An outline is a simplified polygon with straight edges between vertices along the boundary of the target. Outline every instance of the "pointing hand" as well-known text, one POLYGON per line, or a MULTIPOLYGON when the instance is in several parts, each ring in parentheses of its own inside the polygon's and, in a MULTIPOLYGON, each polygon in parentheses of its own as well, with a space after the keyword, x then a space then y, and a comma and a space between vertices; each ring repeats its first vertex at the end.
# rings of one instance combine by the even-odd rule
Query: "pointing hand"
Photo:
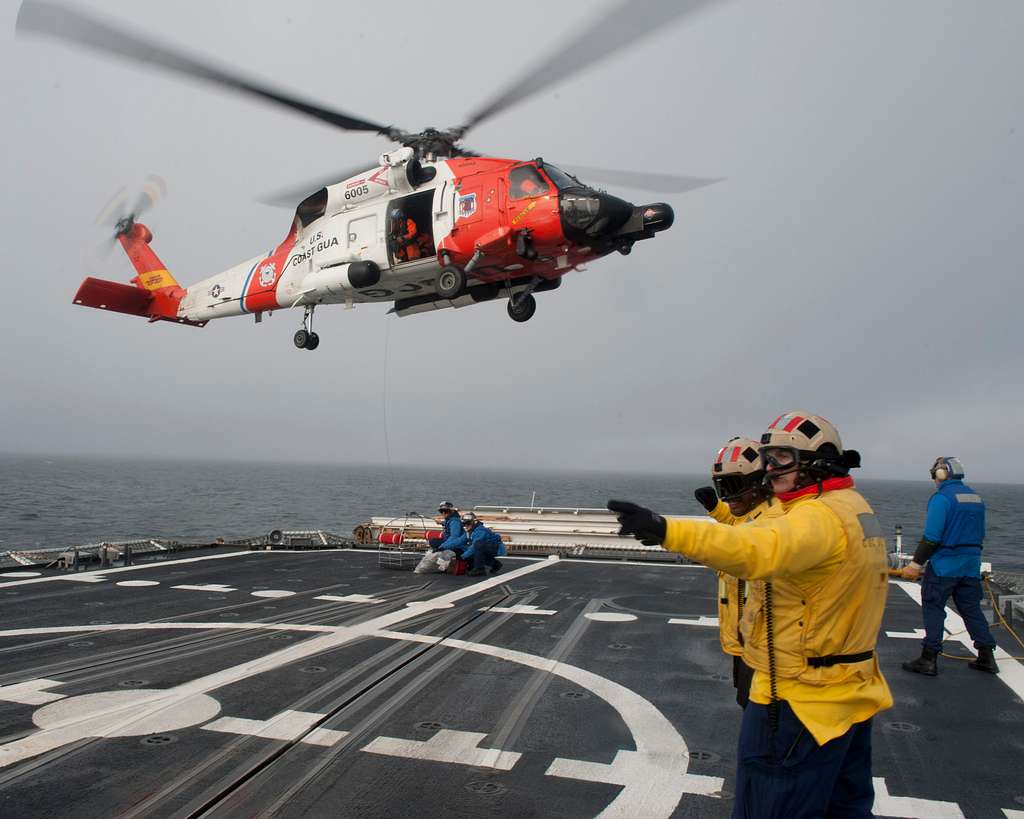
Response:
POLYGON ((606 507, 616 514, 620 527, 619 536, 627 536, 631 535, 646 545, 661 545, 665 539, 667 531, 666 521, 663 517, 646 508, 627 501, 609 500, 606 507))

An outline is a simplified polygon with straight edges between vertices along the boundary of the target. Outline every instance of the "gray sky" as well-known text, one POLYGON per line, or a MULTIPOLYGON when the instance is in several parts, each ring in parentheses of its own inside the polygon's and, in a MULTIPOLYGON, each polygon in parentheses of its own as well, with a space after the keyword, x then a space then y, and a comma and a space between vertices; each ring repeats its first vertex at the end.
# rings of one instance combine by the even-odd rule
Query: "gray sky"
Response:
MULTIPOLYGON (((522 326, 508 320, 503 302, 397 319, 380 307, 326 307, 316 314, 321 346, 314 354, 292 347, 301 311, 280 311, 256 327, 248 317, 213 322, 202 331, 72 306, 90 248, 104 236, 92 221, 114 191, 156 172, 171 190, 149 219, 156 251, 185 286, 273 246, 288 232, 290 213, 256 203, 258 196, 365 160, 368 168, 387 144, 380 138, 340 131, 237 95, 39 38, 14 40, 15 1, 0 10, 0 86, 6 116, 0 213, 6 254, 0 339, 0 451, 369 462, 394 463, 703 472, 725 438, 758 434, 782 410, 802 408, 828 416, 865 459, 864 477, 922 477, 935 454, 958 454, 975 480, 1022 480, 1024 377, 1021 324, 1024 245, 1024 49, 1024 5, 1016 0, 834 0, 733 0, 668 29, 488 121, 471 134, 470 145, 494 155, 727 178, 716 186, 673 197, 620 188, 613 191, 637 203, 666 198, 677 212, 669 232, 567 277, 561 290, 539 295, 536 317, 522 326)), ((336 108, 407 128, 457 125, 480 102, 592 19, 597 4, 523 1, 514 6, 451 0, 428 16, 423 3, 291 3, 273 8, 244 2, 144 4, 123 0, 79 1, 76 6, 336 108)), ((133 273, 119 249, 91 274, 127 282, 133 273)))

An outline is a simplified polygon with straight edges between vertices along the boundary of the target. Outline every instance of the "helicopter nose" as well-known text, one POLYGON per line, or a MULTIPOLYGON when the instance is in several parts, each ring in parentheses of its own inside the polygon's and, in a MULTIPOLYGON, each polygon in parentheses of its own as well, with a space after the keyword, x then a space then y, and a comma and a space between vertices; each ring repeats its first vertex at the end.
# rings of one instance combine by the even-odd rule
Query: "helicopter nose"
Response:
POLYGON ((560 214, 564 232, 567 238, 582 240, 598 239, 612 235, 624 225, 633 213, 634 206, 624 200, 606 193, 583 188, 565 190, 561 193, 559 202, 560 214))
POLYGON ((671 227, 674 222, 674 212, 670 205, 666 203, 653 203, 644 206, 640 206, 644 229, 649 231, 656 232, 662 231, 671 227))

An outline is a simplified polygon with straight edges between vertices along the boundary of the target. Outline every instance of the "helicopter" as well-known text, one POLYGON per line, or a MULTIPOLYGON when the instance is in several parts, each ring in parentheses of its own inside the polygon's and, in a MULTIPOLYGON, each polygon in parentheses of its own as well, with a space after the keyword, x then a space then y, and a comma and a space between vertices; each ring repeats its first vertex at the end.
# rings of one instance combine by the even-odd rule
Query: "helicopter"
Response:
MULTIPOLYGON (((275 203, 299 201, 286 237, 270 251, 183 288, 152 249, 153 232, 138 219, 140 207, 117 217, 114 234, 138 274, 127 284, 87 276, 74 296, 73 304, 201 328, 212 319, 252 314, 257 323, 277 310, 303 307, 302 327, 292 337, 297 349, 316 350, 320 340, 312 325, 316 307, 327 304, 392 303, 390 311, 401 316, 506 299, 510 319, 527 322, 536 312, 535 294, 557 289, 564 275, 612 252, 628 255, 636 244, 672 227, 675 213, 665 201, 637 205, 581 181, 576 175, 542 159, 516 160, 482 155, 460 144, 469 129, 533 94, 676 19, 703 10, 712 0, 634 4, 627 2, 615 7, 543 62, 476 110, 461 127, 411 132, 315 104, 199 60, 65 6, 41 0, 23 0, 16 24, 16 32, 44 35, 251 95, 346 130, 376 132, 396 145, 380 154, 375 168, 333 174, 330 180, 277 196, 275 203)), ((661 174, 589 169, 590 176, 666 192, 685 192, 719 180, 661 174)))

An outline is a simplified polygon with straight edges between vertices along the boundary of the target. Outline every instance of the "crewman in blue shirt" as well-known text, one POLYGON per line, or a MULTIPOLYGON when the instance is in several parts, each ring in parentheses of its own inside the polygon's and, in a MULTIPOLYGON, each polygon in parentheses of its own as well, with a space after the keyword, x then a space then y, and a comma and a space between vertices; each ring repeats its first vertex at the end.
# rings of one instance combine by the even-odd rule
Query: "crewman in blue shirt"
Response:
POLYGON ((459 558, 467 547, 468 539, 461 520, 458 509, 449 501, 443 501, 438 508, 438 513, 444 516, 443 533, 442 538, 429 538, 428 544, 431 551, 452 550, 459 558))
POLYGON ((978 652, 978 658, 968 664, 970 668, 994 674, 999 672, 993 653, 996 644, 981 610, 982 589, 980 577, 981 553, 985 532, 985 505, 980 496, 963 482, 964 468, 957 457, 938 457, 929 471, 937 489, 928 502, 924 534, 912 560, 901 573, 905 579, 916 580, 923 574, 922 607, 926 634, 921 655, 918 659, 901 664, 904 670, 931 676, 937 675, 937 657, 942 647, 946 603, 951 595, 978 652))
POLYGON ((462 555, 462 559, 472 562, 472 569, 466 574, 473 576, 498 573, 502 567, 501 562, 497 560, 495 556, 505 554, 504 544, 498 534, 482 524, 473 512, 468 512, 462 515, 462 524, 468 533, 469 545, 462 555))

